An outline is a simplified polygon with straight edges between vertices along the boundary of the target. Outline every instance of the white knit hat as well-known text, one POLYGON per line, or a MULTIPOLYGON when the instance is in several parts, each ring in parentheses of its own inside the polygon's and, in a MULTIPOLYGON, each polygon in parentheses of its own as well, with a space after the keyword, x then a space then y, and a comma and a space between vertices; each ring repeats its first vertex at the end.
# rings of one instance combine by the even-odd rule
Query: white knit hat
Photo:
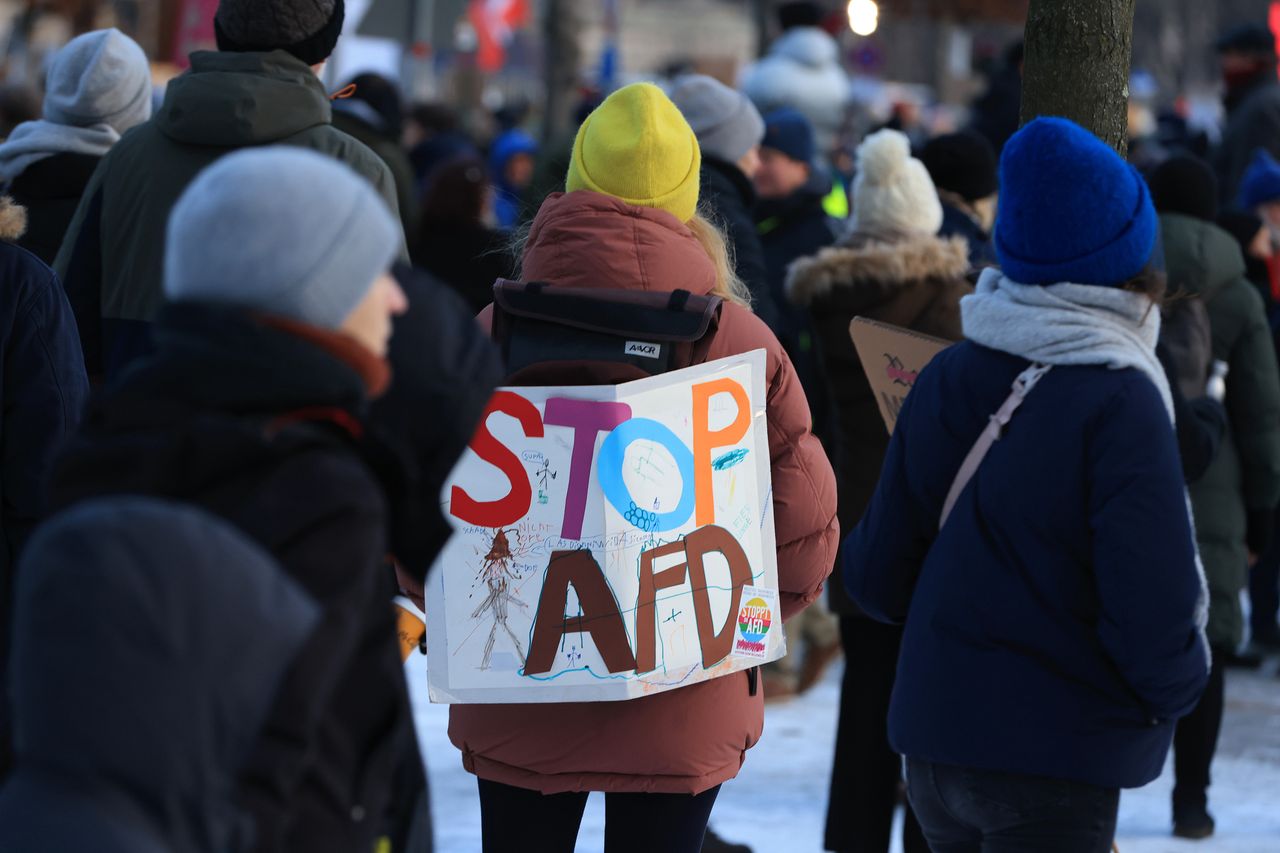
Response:
POLYGON ((854 185, 853 214, 853 232, 885 236, 934 235, 942 228, 943 212, 934 184, 924 164, 912 157, 908 138, 898 131, 887 129, 868 136, 857 149, 857 175, 854 185))

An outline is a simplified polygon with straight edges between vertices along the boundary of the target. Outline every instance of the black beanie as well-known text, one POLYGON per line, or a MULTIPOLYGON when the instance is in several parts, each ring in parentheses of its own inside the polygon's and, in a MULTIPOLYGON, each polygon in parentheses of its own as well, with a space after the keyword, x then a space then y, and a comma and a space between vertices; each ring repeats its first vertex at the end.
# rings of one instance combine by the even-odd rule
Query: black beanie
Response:
POLYGON ((1181 214, 1209 222, 1214 222, 1218 212, 1218 189, 1217 180, 1211 168, 1202 160, 1191 155, 1181 154, 1166 159, 1148 178, 1153 202, 1158 212, 1181 214))
POLYGON ((308 65, 317 65, 327 60, 334 50, 342 30, 345 16, 345 0, 220 0, 214 21, 218 50, 226 52, 261 52, 284 50, 308 65))
POLYGON ((998 190, 997 161, 994 150, 986 138, 972 131, 962 131, 937 137, 927 143, 920 157, 937 188, 954 193, 969 201, 975 201, 992 195, 998 190))
POLYGON ((780 26, 784 31, 799 27, 816 27, 821 25, 824 15, 823 11, 819 4, 810 0, 800 0, 796 2, 787 2, 778 8, 778 18, 780 26))
POLYGON ((1269 28, 1260 23, 1245 23, 1226 31, 1214 45, 1219 53, 1238 53, 1262 57, 1276 57, 1276 38, 1269 28))

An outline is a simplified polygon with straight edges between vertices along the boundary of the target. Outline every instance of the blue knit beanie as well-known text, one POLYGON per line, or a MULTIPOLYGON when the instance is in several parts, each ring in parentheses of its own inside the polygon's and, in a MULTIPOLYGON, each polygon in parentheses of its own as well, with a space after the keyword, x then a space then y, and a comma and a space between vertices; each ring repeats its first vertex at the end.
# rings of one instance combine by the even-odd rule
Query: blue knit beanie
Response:
POLYGON ((1028 123, 1009 140, 1000 159, 1001 194, 994 241, 1005 276, 1022 284, 1053 284, 1063 282, 1093 285, 1120 285, 1137 275, 1151 259, 1159 222, 1146 184, 1138 172, 1101 140, 1068 119, 1040 118, 1028 123))
POLYGON ((761 147, 777 150, 792 160, 805 163, 811 163, 815 155, 815 144, 813 128, 809 120, 800 112, 791 108, 781 108, 770 113, 764 117, 765 127, 765 135, 761 147))
POLYGON ((1254 156, 1242 179, 1239 191, 1239 208, 1246 210, 1253 210, 1262 204, 1280 200, 1280 164, 1264 149, 1259 148, 1255 151, 1254 156))

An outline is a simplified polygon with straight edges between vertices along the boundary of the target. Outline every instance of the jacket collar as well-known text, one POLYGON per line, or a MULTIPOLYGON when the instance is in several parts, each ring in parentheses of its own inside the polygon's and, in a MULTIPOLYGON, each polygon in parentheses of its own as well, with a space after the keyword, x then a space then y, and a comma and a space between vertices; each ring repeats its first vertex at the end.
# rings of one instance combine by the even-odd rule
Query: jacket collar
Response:
POLYGON ((741 168, 735 164, 715 156, 704 153, 702 161, 703 167, 703 182, 705 186, 708 179, 715 180, 717 176, 721 178, 731 186, 738 195, 746 208, 750 209, 756 205, 758 198, 754 185, 741 168))
POLYGON ((379 372, 365 363, 355 364, 348 349, 340 352, 336 343, 320 344, 328 334, 315 329, 305 336, 298 334, 297 323, 258 316, 239 308, 197 302, 172 303, 164 308, 155 327, 156 353, 124 374, 112 389, 127 397, 137 394, 159 397, 197 409, 247 415, 276 415, 301 409, 336 408, 362 420, 370 396, 365 376, 379 372))
POLYGON ((842 246, 823 250, 817 256, 800 260, 791 266, 786 286, 789 299, 801 305, 807 305, 836 290, 874 285, 882 289, 896 285, 932 279, 953 280, 963 278, 969 269, 967 242, 961 237, 945 239, 933 236, 915 236, 893 241, 872 240, 855 236, 842 246))
POLYGON ((777 226, 803 217, 818 216, 827 217, 823 204, 834 185, 830 177, 815 169, 807 182, 790 195, 776 199, 762 199, 756 207, 756 221, 764 228, 766 222, 777 220, 777 226))

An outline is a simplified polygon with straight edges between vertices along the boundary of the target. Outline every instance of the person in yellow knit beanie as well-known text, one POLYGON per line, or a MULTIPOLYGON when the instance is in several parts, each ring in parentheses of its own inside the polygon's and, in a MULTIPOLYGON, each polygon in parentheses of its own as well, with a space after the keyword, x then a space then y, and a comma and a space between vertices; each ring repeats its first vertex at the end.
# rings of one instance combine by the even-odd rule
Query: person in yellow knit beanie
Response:
POLYGON ((696 136, 683 116, 662 90, 652 84, 640 83, 622 89, 612 95, 582 124, 577 135, 566 182, 566 191, 588 190, 612 196, 632 205, 666 210, 682 222, 689 222, 696 214, 699 192, 701 153, 696 136))
MULTIPOLYGON (((740 298, 741 285, 731 271, 722 235, 698 211, 701 152, 689 124, 660 88, 640 83, 615 92, 583 122, 574 145, 565 193, 552 193, 538 210, 523 251, 521 279, 556 287, 721 295, 726 300, 707 343, 707 361, 764 349, 767 418, 781 618, 790 619, 816 599, 833 564, 838 536, 834 474, 821 446, 810 430, 811 417, 802 387, 777 338, 740 298)), ((589 792, 605 792, 605 853, 699 853, 704 850, 745 850, 717 845, 705 832, 720 786, 736 776, 763 730, 763 690, 756 671, 742 671, 626 701, 506 704, 453 704, 450 709, 449 737, 462 753, 464 766, 478 777, 484 851, 572 852, 589 792)), ((492 663, 520 674, 516 649, 500 649, 492 663)))

